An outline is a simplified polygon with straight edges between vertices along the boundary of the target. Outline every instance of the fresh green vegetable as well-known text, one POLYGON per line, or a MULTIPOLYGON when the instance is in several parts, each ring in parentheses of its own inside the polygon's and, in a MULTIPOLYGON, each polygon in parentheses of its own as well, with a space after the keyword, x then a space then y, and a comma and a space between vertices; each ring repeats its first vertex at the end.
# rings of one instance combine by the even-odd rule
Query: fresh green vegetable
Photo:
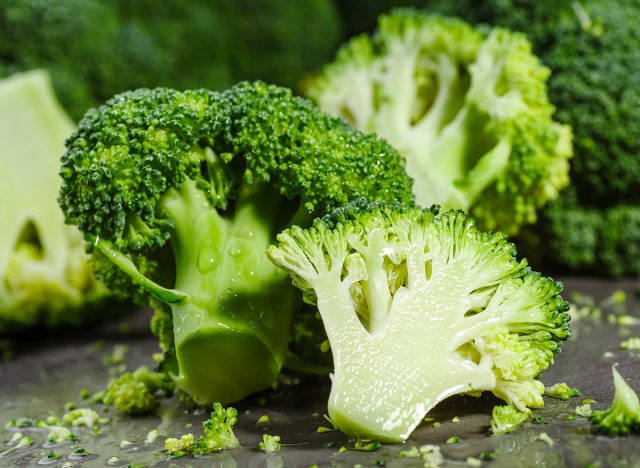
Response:
POLYGON ((173 388, 173 383, 164 373, 151 372, 148 368, 141 366, 133 372, 126 372, 110 382, 103 396, 102 400, 104 404, 114 406, 119 412, 127 414, 141 414, 153 412, 157 408, 159 403, 156 397, 156 392, 160 391, 165 395, 171 395, 173 388))
POLYGON ((63 215, 56 203, 60 182, 58 176, 60 155, 64 152, 64 142, 75 126, 56 101, 48 75, 45 71, 33 71, 0 80, 0 216, 2 228, 0 232, 0 334, 40 325, 53 326, 79 324, 98 315, 92 311, 107 295, 105 289, 93 277, 83 245, 81 233, 74 227, 65 225, 63 215))
POLYGON ((522 411, 510 404, 508 405, 498 405, 493 408, 491 424, 491 433, 494 435, 502 435, 516 430, 530 418, 530 412, 522 411))
POLYGON ((550 101, 557 107, 555 119, 574 128, 574 154, 570 174, 573 189, 561 193, 560 198, 542 211, 540 223, 528 230, 518 242, 523 252, 534 262, 574 273, 589 273, 604 276, 640 275, 640 135, 640 89, 637 85, 640 63, 638 52, 637 18, 640 13, 640 4, 634 0, 620 0, 613 5, 608 0, 562 0, 555 2, 531 0, 431 0, 419 2, 429 10, 458 15, 473 23, 484 23, 524 32, 533 43, 533 50, 552 71, 548 84, 550 101))
POLYGON ((278 245, 269 247, 268 254, 272 261, 290 274, 307 302, 317 304, 329 338, 335 366, 327 413, 335 426, 349 435, 394 442, 404 440, 438 402, 455 394, 491 391, 521 412, 543 406, 544 385, 535 378, 553 362, 562 341, 569 336, 568 304, 559 297, 562 285, 527 268, 525 260, 516 261, 514 247, 499 233, 480 232, 464 212, 452 211, 439 214, 437 209, 406 208, 359 202, 337 210, 305 229, 295 226, 278 235, 278 245))
POLYGON ((514 234, 521 225, 536 221, 536 212, 568 184, 568 160, 572 154, 570 127, 552 121, 554 108, 548 101, 546 83, 550 72, 531 51, 531 46, 524 35, 497 28, 485 33, 457 19, 427 15, 410 9, 402 9, 380 17, 377 32, 372 36, 358 36, 340 50, 334 63, 328 65, 306 91, 326 111, 343 117, 360 130, 376 133, 390 141, 407 159, 407 171, 415 180, 414 191, 417 202, 424 206, 438 205, 470 212, 482 228, 514 234))
POLYGON ((610 407, 604 410, 596 410, 591 412, 590 420, 600 432, 612 435, 628 435, 632 433, 636 433, 640 431, 640 401, 636 393, 619 373, 614 365, 612 367, 614 390, 614 395, 612 403, 610 407))
POLYGON ((282 444, 280 442, 280 436, 273 436, 265 433, 263 435, 263 439, 259 444, 259 449, 266 453, 272 453, 280 450, 282 444))
POLYGON ((307 101, 292 96, 291 91, 259 82, 252 84, 244 82, 222 93, 203 90, 181 92, 165 88, 143 89, 119 95, 97 110, 89 111, 69 141, 63 160, 60 202, 70 223, 78 225, 92 246, 98 273, 111 288, 155 306, 157 312, 152 324, 166 355, 163 367, 174 379, 177 387, 200 404, 235 401, 273 384, 286 356, 292 315, 299 307, 298 295, 283 273, 270 263, 264 252, 277 233, 291 224, 308 224, 313 217, 363 195, 378 200, 412 200, 411 181, 404 171, 402 157, 383 140, 352 130, 342 120, 328 116, 307 101))
POLYGON ((154 1, 148 0, 0 0, 0 78, 19 71, 41 68, 50 69, 57 94, 74 119, 78 119, 91 107, 96 106, 115 94, 133 88, 163 86, 182 89, 206 87, 212 89, 224 89, 240 80, 261 79, 291 87, 306 73, 329 60, 339 40, 340 23, 336 9, 331 0, 310 0, 302 2, 292 2, 285 0, 191 0, 187 3, 177 0, 154 1))
POLYGON ((237 421, 237 412, 233 407, 223 408, 221 404, 217 402, 213 404, 213 411, 210 418, 202 423, 203 430, 203 434, 196 442, 192 434, 183 435, 180 439, 171 438, 165 439, 165 449, 169 452, 171 456, 176 458, 184 456, 190 453, 194 455, 203 455, 214 452, 236 448, 240 445, 233 431, 233 427, 237 421))
POLYGON ((582 395, 581 394, 580 390, 576 388, 570 388, 566 383, 562 382, 561 383, 557 383, 546 388, 545 391, 548 396, 559 399, 564 400, 578 396, 582 395))

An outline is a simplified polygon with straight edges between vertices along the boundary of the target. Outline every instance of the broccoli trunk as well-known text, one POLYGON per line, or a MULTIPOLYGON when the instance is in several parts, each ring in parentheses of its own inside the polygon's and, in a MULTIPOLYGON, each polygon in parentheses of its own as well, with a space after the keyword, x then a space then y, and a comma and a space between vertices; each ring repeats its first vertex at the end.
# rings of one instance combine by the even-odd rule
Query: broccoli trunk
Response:
POLYGON ((264 253, 280 226, 276 226, 283 199, 276 191, 261 184, 246 185, 236 200, 232 217, 227 217, 212 209, 204 192, 196 187, 196 183, 187 178, 180 188, 170 190, 161 201, 161 209, 175 224, 170 240, 176 259, 176 290, 186 293, 187 299, 171 304, 173 319, 176 356, 180 375, 174 376, 177 386, 187 392, 199 403, 232 402, 271 385, 281 368, 286 355, 288 335, 296 296, 285 275, 270 262, 264 253))
POLYGON ((318 308, 325 324, 333 353, 335 369, 328 406, 329 415, 334 425, 350 436, 370 438, 386 442, 398 442, 406 440, 425 415, 439 402, 454 394, 493 389, 497 383, 491 360, 476 362, 456 352, 457 347, 469 340, 467 334, 459 336, 466 327, 461 323, 470 319, 462 317, 458 320, 437 320, 427 308, 437 308, 437 317, 457 316, 464 307, 457 303, 442 304, 443 291, 452 289, 446 278, 428 285, 416 286, 423 291, 396 291, 385 326, 377 332, 371 333, 365 330, 354 311, 348 288, 342 288, 342 301, 337 298, 334 278, 323 278, 313 283, 318 296, 318 308), (430 343, 429 352, 415 355, 420 343, 430 343))

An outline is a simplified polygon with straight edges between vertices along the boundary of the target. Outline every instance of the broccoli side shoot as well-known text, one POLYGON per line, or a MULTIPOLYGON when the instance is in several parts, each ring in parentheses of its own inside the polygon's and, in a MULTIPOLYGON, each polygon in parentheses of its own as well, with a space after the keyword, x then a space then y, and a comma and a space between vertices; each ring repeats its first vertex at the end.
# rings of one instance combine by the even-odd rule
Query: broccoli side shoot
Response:
POLYGON ((270 262, 264 253, 278 232, 292 224, 308 224, 313 217, 363 195, 378 200, 412 200, 411 181, 403 169, 403 158, 383 140, 352 130, 347 124, 320 111, 308 101, 292 96, 291 91, 259 82, 239 84, 222 93, 205 90, 179 91, 165 88, 141 89, 116 96, 101 108, 88 112, 70 139, 62 163, 63 185, 59 199, 68 221, 81 229, 93 247, 97 272, 115 290, 153 305, 157 313, 151 324, 167 356, 162 368, 175 380, 176 386, 200 404, 235 401, 273 384, 287 352, 291 319, 300 302, 286 275, 270 262))
POLYGON ((234 433, 233 428, 237 421, 237 410, 231 407, 225 408, 219 402, 213 403, 213 410, 210 418, 202 423, 203 433, 196 442, 192 434, 185 434, 180 439, 172 438, 165 439, 165 448, 171 456, 176 458, 184 456, 188 454, 201 455, 239 447, 239 442, 234 433))
POLYGON ((65 225, 64 216, 56 202, 60 184, 58 176, 60 155, 64 150, 64 142, 75 126, 56 101, 48 74, 43 71, 26 72, 0 81, 0 226, 0 333, 38 325, 51 326, 80 323, 91 317, 85 307, 96 304, 107 295, 105 290, 93 277, 80 233, 77 228, 65 225))
POLYGON ((327 331, 335 366, 328 409, 332 422, 347 435, 395 442, 405 440, 424 417, 437 403, 452 395, 489 390, 521 412, 543 406, 544 385, 535 378, 553 362, 562 341, 569 336, 568 304, 560 298, 561 284, 530 270, 524 261, 515 260, 515 248, 499 233, 484 233, 476 228, 473 219, 458 210, 439 214, 437 209, 407 208, 360 202, 337 210, 305 229, 294 226, 278 236, 278 245, 270 247, 268 254, 274 263, 291 274, 307 301, 316 303, 327 331))
POLYGON ((590 419, 600 432, 612 435, 628 435, 632 433, 638 433, 640 430, 640 401, 636 393, 619 373, 615 365, 612 366, 614 389, 614 396, 613 401, 610 407, 604 410, 592 412, 590 419))
POLYGON ((358 36, 342 48, 335 59, 309 87, 308 94, 330 113, 342 116, 358 129, 379 134, 393 144, 407 159, 407 171, 415 179, 414 191, 417 202, 423 206, 438 204, 447 209, 460 209, 473 214, 482 228, 514 234, 521 225, 535 222, 537 210, 556 197, 559 190, 568 184, 568 160, 572 154, 570 127, 553 122, 554 107, 548 101, 546 83, 550 72, 531 51, 531 46, 524 35, 496 28, 486 34, 457 19, 427 15, 407 8, 380 17, 377 32, 371 36, 358 36))

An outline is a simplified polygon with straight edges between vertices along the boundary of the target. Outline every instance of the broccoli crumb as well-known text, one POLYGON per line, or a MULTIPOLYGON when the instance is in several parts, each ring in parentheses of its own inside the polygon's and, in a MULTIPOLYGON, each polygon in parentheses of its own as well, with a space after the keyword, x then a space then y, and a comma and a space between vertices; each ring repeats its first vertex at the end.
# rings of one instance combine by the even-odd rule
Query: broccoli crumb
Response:
POLYGON ((491 424, 491 433, 494 435, 501 435, 512 432, 518 428, 528 420, 530 416, 530 412, 522 412, 511 405, 504 405, 502 406, 498 405, 493 408, 491 424))
POLYGON ((557 383, 549 387, 546 387, 545 391, 548 396, 559 399, 564 400, 578 396, 582 395, 581 394, 580 390, 576 388, 570 388, 566 383, 562 382, 563 383, 557 383))
POLYGON ((452 436, 445 441, 445 444, 456 444, 460 442, 460 437, 456 435, 452 436))
POLYGON ((621 349, 630 350, 640 350, 640 337, 633 337, 620 343, 620 347, 621 349))
POLYGON ((266 453, 272 453, 276 451, 280 450, 281 446, 280 440, 280 436, 272 436, 268 434, 263 434, 263 440, 259 444, 259 449, 266 453))

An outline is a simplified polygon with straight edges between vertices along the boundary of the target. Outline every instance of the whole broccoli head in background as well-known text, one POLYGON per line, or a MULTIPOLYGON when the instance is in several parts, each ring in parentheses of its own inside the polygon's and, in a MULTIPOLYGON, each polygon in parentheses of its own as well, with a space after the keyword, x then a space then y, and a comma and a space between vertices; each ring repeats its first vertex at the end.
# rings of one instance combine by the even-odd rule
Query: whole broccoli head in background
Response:
POLYGON ((166 353, 164 368, 174 379, 177 386, 199 403, 230 402, 272 385, 286 357, 292 316, 300 306, 295 289, 264 253, 279 231, 293 224, 307 225, 313 217, 361 196, 390 201, 397 199, 412 203, 411 181, 404 171, 404 159, 384 141, 353 130, 343 121, 325 114, 308 101, 293 97, 289 90, 260 83, 240 83, 222 93, 204 90, 182 92, 166 88, 143 89, 118 95, 101 108, 89 112, 69 140, 61 171, 63 184, 59 200, 69 222, 78 226, 93 246, 97 271, 110 287, 151 304, 158 310, 152 325, 166 353))
POLYGON ((380 17, 378 29, 373 36, 359 36, 342 48, 334 63, 328 65, 308 89, 308 94, 330 113, 343 116, 356 128, 377 133, 392 143, 407 158, 407 170, 414 180, 416 201, 424 206, 438 204, 446 208, 462 209, 473 214, 483 228, 514 234, 521 225, 535 222, 537 210, 556 197, 559 190, 568 184, 568 158, 572 156, 570 128, 552 121, 554 107, 548 102, 546 86, 549 69, 541 65, 524 36, 501 29, 494 29, 486 34, 459 20, 426 15, 413 10, 398 10, 380 17))
POLYGON ((100 0, 0 0, 0 77, 19 71, 35 68, 48 68, 51 72, 56 91, 64 105, 73 118, 79 119, 88 108, 96 106, 117 93, 140 87, 168 86, 181 89, 204 87, 212 89, 223 89, 242 79, 261 79, 292 87, 303 74, 329 60, 339 40, 340 20, 331 0, 292 2, 281 0, 251 0, 240 2, 229 0, 150 1, 100 0))
POLYGON ((93 278, 81 233, 74 227, 65 225, 64 216, 56 202, 61 181, 58 176, 60 155, 64 152, 64 142, 75 127, 56 100, 48 74, 43 71, 33 71, 0 80, 0 227, 0 334, 41 325, 55 326, 85 323, 97 317, 98 305, 106 296, 106 290, 93 278))

